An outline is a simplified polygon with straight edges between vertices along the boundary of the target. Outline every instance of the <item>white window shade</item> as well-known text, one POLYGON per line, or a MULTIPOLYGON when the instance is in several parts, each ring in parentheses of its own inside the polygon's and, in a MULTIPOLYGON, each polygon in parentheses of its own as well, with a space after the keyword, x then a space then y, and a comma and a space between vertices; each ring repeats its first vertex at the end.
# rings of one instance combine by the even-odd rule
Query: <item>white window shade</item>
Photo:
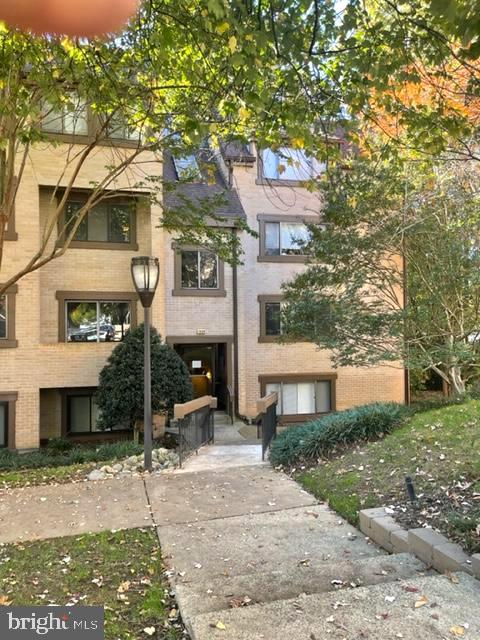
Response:
POLYGON ((278 392, 278 397, 277 414, 286 416, 303 415, 307 416, 322 413, 327 413, 332 411, 331 395, 332 383, 330 380, 313 380, 309 381, 301 381, 266 383, 266 395, 274 392, 278 392))
POLYGON ((297 388, 297 414, 311 414, 315 413, 315 384, 312 382, 306 382, 304 383, 298 383, 297 388))

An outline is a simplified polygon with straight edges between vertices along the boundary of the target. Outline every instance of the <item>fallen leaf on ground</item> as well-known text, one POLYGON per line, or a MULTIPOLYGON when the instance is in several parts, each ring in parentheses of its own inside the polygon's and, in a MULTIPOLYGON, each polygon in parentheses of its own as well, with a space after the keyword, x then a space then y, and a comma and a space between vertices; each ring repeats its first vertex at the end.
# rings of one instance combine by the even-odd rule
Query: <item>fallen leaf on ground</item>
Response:
POLYGON ((459 625, 455 625, 450 628, 450 632, 456 636, 456 637, 460 637, 464 635, 465 631, 465 627, 459 625))
POLYGON ((404 589, 406 592, 415 593, 419 591, 420 590, 416 587, 407 585, 407 586, 404 587, 404 589))
POLYGON ((117 592, 120 593, 124 593, 129 590, 130 586, 130 581, 125 581, 121 583, 117 589, 117 592))
POLYGON ((230 608, 237 608, 250 605, 253 604, 253 600, 248 596, 243 596, 245 597, 237 598, 232 598, 229 603, 230 608))
POLYGON ((218 621, 214 627, 220 630, 226 630, 226 626, 222 621, 218 621))
POLYGON ((8 606, 10 605, 12 601, 10 600, 9 600, 8 596, 0 595, 0 606, 8 606))
POLYGON ((144 633, 145 633, 150 636, 152 636, 155 632, 155 627, 147 627, 143 629, 144 633))
POLYGON ((415 603, 415 608, 419 608, 427 604, 428 602, 428 598, 424 595, 422 595, 415 603))

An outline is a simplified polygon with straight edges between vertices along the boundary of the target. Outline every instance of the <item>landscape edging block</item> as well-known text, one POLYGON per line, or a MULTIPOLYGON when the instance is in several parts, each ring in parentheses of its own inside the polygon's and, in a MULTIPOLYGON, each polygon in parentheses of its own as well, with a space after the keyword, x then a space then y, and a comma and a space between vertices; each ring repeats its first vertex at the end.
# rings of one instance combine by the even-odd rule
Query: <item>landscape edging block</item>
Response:
POLYGON ((472 575, 480 580, 480 554, 473 554, 470 558, 457 543, 453 543, 440 533, 432 529, 427 528, 403 529, 382 507, 362 510, 359 512, 360 526, 361 531, 373 541, 390 553, 410 553, 428 565, 440 572, 455 572, 460 571, 472 575))

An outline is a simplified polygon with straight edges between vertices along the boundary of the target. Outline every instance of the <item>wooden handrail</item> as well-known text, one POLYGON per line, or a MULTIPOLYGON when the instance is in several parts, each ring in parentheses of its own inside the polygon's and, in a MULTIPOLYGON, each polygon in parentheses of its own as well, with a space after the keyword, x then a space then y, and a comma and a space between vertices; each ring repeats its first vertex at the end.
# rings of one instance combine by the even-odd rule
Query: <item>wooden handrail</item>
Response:
POLYGON ((188 415, 206 406, 209 406, 213 409, 217 408, 217 398, 207 395, 184 403, 174 405, 174 419, 180 419, 184 418, 188 415))
POLYGON ((266 413, 268 408, 272 405, 278 403, 278 392, 274 392, 258 400, 257 401, 257 414, 260 415, 266 413))

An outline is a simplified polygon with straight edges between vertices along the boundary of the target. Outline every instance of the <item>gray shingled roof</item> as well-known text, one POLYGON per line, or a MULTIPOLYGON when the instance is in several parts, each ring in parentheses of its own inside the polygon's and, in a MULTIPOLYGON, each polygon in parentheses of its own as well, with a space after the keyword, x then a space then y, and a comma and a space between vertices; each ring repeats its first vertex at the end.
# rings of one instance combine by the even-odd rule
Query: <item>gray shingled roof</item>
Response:
MULTIPOLYGON (((210 151, 202 151, 197 154, 197 159, 205 180, 201 182, 182 183, 177 185, 175 189, 164 191, 164 207, 174 209, 185 205, 181 195, 195 202, 199 202, 203 199, 221 193, 225 194, 224 202, 214 211, 215 215, 224 217, 232 225, 236 219, 246 219, 246 215, 236 190, 228 187, 210 151), (209 169, 208 182, 205 168, 209 169)), ((169 151, 164 151, 163 178, 165 182, 178 183, 177 175, 172 155, 169 151)))

